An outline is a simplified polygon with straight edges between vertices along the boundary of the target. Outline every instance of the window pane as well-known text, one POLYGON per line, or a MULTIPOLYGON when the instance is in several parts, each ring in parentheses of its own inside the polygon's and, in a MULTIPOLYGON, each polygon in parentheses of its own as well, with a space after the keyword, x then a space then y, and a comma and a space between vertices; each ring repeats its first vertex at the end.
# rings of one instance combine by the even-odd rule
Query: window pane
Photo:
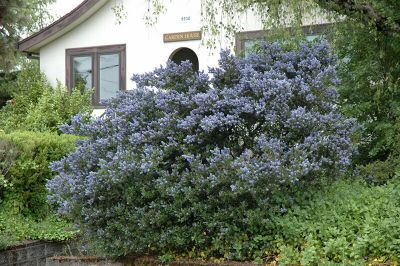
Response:
POLYGON ((99 78, 100 82, 99 86, 100 100, 108 99, 115 96, 120 87, 119 81, 120 79, 120 72, 119 53, 115 54, 106 54, 100 55, 99 59, 100 63, 99 74, 99 78))
POLYGON ((321 37, 321 35, 307 35, 306 38, 306 40, 310 42, 316 40, 316 39, 321 37))
POLYGON ((262 43, 264 41, 261 39, 255 39, 253 40, 245 40, 244 43, 244 57, 248 57, 251 53, 255 53, 254 52, 255 45, 258 45, 262 43))
POLYGON ((92 57, 90 56, 74 56, 73 59, 72 63, 73 73, 72 82, 72 87, 78 87, 81 89, 91 89, 93 88, 92 79, 92 57))

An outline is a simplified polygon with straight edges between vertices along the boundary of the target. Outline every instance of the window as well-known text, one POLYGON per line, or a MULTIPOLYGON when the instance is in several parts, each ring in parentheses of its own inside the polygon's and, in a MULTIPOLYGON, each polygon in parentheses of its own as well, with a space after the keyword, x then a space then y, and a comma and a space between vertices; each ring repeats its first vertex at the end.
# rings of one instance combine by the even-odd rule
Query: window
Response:
POLYGON ((103 107, 100 103, 101 101, 115 96, 118 90, 125 90, 126 82, 126 50, 125 45, 110 45, 112 46, 107 46, 67 49, 66 52, 66 84, 69 90, 73 88, 79 88, 83 90, 95 88, 92 98, 92 103, 94 107, 103 107))
MULTIPOLYGON (((235 47, 235 51, 237 55, 243 54, 243 56, 247 56, 247 54, 252 47, 257 43, 263 40, 268 40, 268 36, 270 32, 267 30, 259 30, 261 31, 256 31, 240 32, 236 34, 235 47)), ((306 40, 311 41, 320 36, 326 35, 331 25, 332 24, 318 24, 305 26, 301 27, 304 37, 305 35, 306 40)), ((289 32, 293 29, 292 28, 288 28, 289 32)))

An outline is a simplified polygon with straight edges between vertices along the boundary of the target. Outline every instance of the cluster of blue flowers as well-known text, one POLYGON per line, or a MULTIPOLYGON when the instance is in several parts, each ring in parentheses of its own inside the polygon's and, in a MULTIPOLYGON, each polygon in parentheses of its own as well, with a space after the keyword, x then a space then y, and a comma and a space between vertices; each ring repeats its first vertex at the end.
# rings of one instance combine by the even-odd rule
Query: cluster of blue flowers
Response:
POLYGON ((285 189, 317 182, 320 177, 335 178, 351 164, 350 159, 355 151, 350 138, 356 127, 356 121, 342 118, 336 107, 337 96, 335 86, 338 82, 335 70, 335 62, 326 43, 300 45, 297 50, 285 50, 277 43, 261 45, 257 53, 243 59, 236 58, 226 51, 222 52, 218 67, 209 69, 209 73, 193 73, 190 62, 177 65, 172 62, 149 73, 133 76, 137 88, 109 101, 104 116, 86 122, 80 115, 73 118, 72 125, 63 127, 64 132, 87 137, 77 143, 77 150, 63 159, 52 164, 52 168, 58 175, 48 183, 49 200, 57 204, 60 213, 69 215, 81 222, 93 238, 98 240, 107 253, 118 255, 155 249, 160 250, 170 249, 183 250, 210 245, 233 228, 246 227, 250 210, 267 210, 275 194, 285 189))

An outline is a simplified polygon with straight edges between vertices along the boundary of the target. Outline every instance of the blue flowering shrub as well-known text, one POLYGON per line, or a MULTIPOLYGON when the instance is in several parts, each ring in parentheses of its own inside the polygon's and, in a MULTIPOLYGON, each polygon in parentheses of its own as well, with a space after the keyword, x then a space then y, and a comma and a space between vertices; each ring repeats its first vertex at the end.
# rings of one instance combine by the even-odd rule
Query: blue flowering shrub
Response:
POLYGON ((355 150, 350 138, 356 127, 355 121, 342 118, 337 109, 335 60, 326 44, 302 45, 296 50, 287 50, 275 43, 261 45, 258 52, 244 59, 235 58, 226 51, 222 52, 218 67, 209 69, 209 74, 193 72, 189 62, 178 65, 171 62, 149 73, 133 76, 138 87, 109 101, 105 115, 88 122, 79 115, 74 118, 72 124, 63 128, 65 132, 87 137, 79 141, 75 152, 52 164, 52 169, 59 174, 48 183, 49 200, 58 206, 58 211, 75 219, 106 254, 117 256, 133 253, 152 252, 162 254, 177 252, 195 256, 222 257, 240 260, 257 257, 269 245, 270 239, 264 237, 258 241, 249 241, 264 228, 270 214, 277 210, 285 211, 280 204, 290 198, 290 193, 318 183, 320 179, 334 179, 350 165, 350 159, 355 150))

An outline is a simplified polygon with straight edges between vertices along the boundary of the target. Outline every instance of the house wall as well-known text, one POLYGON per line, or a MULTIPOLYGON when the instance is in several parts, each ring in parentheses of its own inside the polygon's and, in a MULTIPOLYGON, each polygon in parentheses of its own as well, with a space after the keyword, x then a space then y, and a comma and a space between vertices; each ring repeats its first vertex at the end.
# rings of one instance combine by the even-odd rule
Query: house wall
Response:
MULTIPOLYGON (((127 89, 133 88, 134 84, 130 79, 133 73, 141 73, 153 70, 157 66, 164 64, 175 50, 182 47, 186 47, 195 51, 199 59, 200 70, 207 70, 208 66, 216 65, 219 55, 220 48, 233 48, 231 44, 233 39, 219 39, 216 50, 210 50, 201 44, 201 40, 163 43, 163 33, 198 31, 201 27, 201 0, 190 0, 170 1, 165 14, 159 16, 157 25, 151 26, 146 26, 143 19, 148 7, 147 1, 140 1, 124 0, 123 3, 128 15, 119 26, 116 22, 116 17, 112 10, 114 1, 110 1, 95 14, 79 26, 61 37, 41 48, 40 53, 40 65, 42 70, 54 86, 58 80, 65 85, 65 49, 70 48, 88 47, 115 44, 126 44, 127 74, 127 89), (190 20, 182 20, 182 17, 190 17, 190 20)), ((247 28, 256 29, 253 22, 249 22, 247 28)))

